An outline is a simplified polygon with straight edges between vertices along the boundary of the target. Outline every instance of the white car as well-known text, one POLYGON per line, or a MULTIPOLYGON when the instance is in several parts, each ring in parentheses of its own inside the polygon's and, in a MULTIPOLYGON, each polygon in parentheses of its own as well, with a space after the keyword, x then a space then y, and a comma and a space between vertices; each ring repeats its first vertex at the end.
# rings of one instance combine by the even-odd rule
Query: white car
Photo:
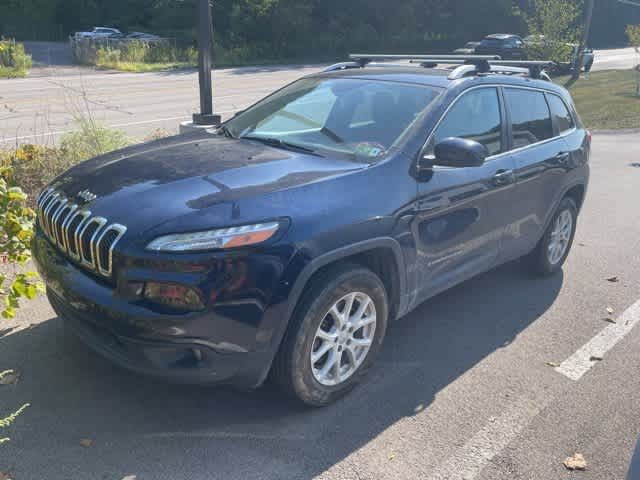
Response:
POLYGON ((115 28, 105 27, 94 27, 93 31, 87 32, 75 32, 75 39, 81 38, 102 39, 113 37, 124 37, 121 31, 115 28))

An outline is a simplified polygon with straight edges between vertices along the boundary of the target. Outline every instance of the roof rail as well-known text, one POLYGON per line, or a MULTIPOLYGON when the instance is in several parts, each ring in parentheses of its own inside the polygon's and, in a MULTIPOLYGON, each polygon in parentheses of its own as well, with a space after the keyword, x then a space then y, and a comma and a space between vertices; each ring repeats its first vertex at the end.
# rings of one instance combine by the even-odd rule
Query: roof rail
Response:
POLYGON ((550 80, 548 74, 544 71, 545 67, 551 67, 555 62, 547 61, 503 60, 497 55, 460 55, 438 54, 370 54, 349 54, 350 62, 340 63, 327 68, 324 72, 354 68, 362 68, 371 63, 392 60, 407 60, 412 63, 418 63, 425 68, 433 68, 441 64, 450 65, 461 65, 449 74, 449 79, 457 79, 466 76, 493 73, 502 73, 527 75, 532 78, 550 80))
POLYGON ((480 68, 476 65, 464 65, 453 70, 448 78, 452 80, 462 78, 469 75, 487 73, 496 73, 519 74, 527 75, 532 78, 539 79, 550 80, 549 76, 543 68, 552 66, 555 62, 547 61, 517 61, 493 60, 488 62, 490 69, 480 68))
POLYGON ((419 60, 426 63, 446 63, 450 64, 461 63, 477 63, 492 60, 500 60, 501 57, 497 55, 473 55, 433 54, 350 54, 349 59, 358 63, 362 66, 375 61, 396 60, 419 60))

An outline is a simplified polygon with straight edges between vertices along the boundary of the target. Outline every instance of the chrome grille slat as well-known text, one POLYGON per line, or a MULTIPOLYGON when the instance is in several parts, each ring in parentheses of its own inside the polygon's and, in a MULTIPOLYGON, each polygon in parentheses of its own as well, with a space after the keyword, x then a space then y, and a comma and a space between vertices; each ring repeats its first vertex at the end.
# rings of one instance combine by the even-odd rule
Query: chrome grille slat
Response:
MULTIPOLYGON (((67 237, 67 242, 69 242, 69 237, 72 236, 75 252, 69 248, 68 251, 71 257, 77 261, 81 260, 80 254, 79 241, 79 235, 81 230, 85 223, 91 216, 91 211, 86 210, 82 210, 75 213, 74 218, 79 216, 82 217, 80 221, 76 227, 73 232, 68 232, 67 237)), ((73 217, 68 226, 69 228, 73 221, 73 217)))
POLYGON ((49 225, 50 221, 49 223, 50 217, 49 216, 50 212, 57 202, 59 197, 62 196, 58 193, 54 193, 47 202, 43 215, 43 228, 45 232, 50 237, 49 225))
POLYGON ((93 217, 85 223, 85 225, 80 233, 80 242, 78 246, 80 255, 81 264, 91 268, 97 270, 96 261, 94 253, 94 243, 98 234, 107 221, 104 217, 93 217), (85 238, 87 231, 93 225, 98 225, 89 238, 85 238), (85 248, 84 241, 87 240, 88 248, 85 248))
POLYGON ((113 250, 116 244, 125 233, 127 229, 125 226, 118 224, 112 224, 106 227, 98 239, 95 246, 96 257, 96 264, 100 273, 105 276, 111 276, 112 270, 113 250), (117 235, 109 246, 107 253, 107 263, 108 267, 104 270, 101 260, 101 253, 100 246, 107 233, 112 231, 117 232, 117 235))
POLYGON ((126 232, 127 228, 123 225, 115 223, 110 224, 106 218, 92 215, 91 211, 82 209, 61 193, 51 188, 45 190, 38 196, 37 205, 37 214, 40 227, 50 241, 72 260, 104 277, 111 278, 113 271, 113 251, 116 244, 126 232))

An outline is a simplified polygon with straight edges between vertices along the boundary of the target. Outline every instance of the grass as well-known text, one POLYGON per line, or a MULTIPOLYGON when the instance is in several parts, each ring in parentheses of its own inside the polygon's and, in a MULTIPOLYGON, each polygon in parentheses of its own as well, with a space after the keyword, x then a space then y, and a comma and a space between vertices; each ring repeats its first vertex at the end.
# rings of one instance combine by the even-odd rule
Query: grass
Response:
MULTIPOLYGON (((636 96, 636 81, 638 73, 632 70, 613 70, 607 71, 593 72, 582 76, 570 89, 580 115, 587 128, 597 130, 640 128, 640 96, 636 96)), ((558 77, 554 82, 563 85, 569 77, 558 77)))
POLYGON ((108 62, 100 63, 99 68, 106 69, 111 69, 126 72, 142 73, 147 72, 154 72, 190 68, 194 68, 198 65, 188 62, 166 62, 156 63, 134 62, 124 62, 121 61, 117 62, 108 62))
POLYGON ((27 76, 28 70, 20 68, 8 67, 0 66, 0 78, 23 78, 27 76))

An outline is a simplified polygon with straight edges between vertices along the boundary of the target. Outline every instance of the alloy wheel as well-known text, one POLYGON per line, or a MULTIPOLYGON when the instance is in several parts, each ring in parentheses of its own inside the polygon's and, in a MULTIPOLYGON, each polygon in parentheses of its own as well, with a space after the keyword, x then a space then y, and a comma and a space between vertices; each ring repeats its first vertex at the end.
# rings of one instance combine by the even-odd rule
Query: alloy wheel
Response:
POLYGON ((327 386, 337 385, 345 381, 353 375, 364 361, 373 343, 376 327, 376 311, 374 301, 367 295, 360 292, 353 292, 344 296, 336 302, 325 315, 315 335, 310 356, 313 376, 321 384, 327 386))
POLYGON ((570 241, 573 228, 573 218, 571 212, 568 210, 563 210, 557 218, 552 231, 547 249, 547 257, 550 264, 555 265, 560 262, 567 250, 570 241))

